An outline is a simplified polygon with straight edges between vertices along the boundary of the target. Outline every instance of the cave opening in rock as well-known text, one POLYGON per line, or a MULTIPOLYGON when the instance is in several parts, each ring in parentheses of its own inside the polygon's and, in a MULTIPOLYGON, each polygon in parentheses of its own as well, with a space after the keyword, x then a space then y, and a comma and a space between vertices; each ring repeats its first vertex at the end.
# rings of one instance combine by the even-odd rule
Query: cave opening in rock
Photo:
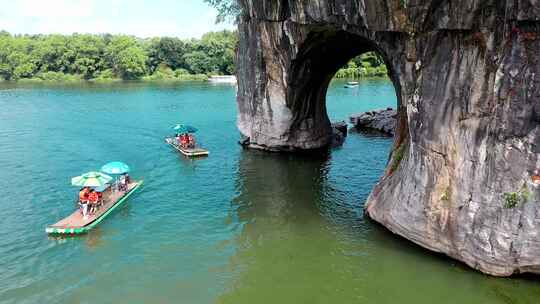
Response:
MULTIPOLYGON (((294 116, 293 121, 293 129, 302 130, 316 125, 320 133, 315 136, 325 136, 325 130, 331 130, 331 123, 328 112, 327 97, 329 87, 336 74, 343 72, 342 68, 348 66, 354 59, 363 54, 376 54, 376 60, 382 60, 386 71, 395 91, 397 116, 394 143, 391 155, 406 143, 408 137, 407 124, 407 115, 405 109, 402 105, 401 89, 400 82, 392 61, 374 41, 359 34, 355 34, 342 30, 336 30, 320 29, 310 33, 298 52, 298 56, 293 60, 288 82, 290 88, 287 100, 294 116)), ((375 110, 375 108, 368 109, 360 107, 363 111, 375 110)), ((391 173, 391 165, 386 172, 391 173)), ((348 116, 340 118, 346 120, 348 116)))

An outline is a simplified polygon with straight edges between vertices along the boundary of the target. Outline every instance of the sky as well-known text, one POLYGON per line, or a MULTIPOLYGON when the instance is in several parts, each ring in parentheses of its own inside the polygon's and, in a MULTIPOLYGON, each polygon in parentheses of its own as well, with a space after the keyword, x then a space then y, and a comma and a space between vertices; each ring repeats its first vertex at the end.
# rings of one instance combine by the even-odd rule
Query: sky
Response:
POLYGON ((0 30, 5 30, 13 34, 44 34, 57 33, 61 34, 82 33, 95 33, 128 34, 144 38, 156 36, 169 36, 183 38, 200 38, 205 32, 227 29, 234 29, 233 24, 215 24, 216 11, 201 0, 0 0, 0 30))

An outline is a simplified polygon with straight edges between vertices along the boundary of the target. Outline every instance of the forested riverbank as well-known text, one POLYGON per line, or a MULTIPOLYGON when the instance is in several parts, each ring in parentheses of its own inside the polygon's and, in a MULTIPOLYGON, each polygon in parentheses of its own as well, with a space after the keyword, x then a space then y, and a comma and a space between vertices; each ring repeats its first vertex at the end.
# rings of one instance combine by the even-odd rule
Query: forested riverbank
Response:
MULTIPOLYGON (((232 31, 209 32, 200 39, 182 39, 171 37, 138 38, 133 36, 104 34, 40 35, 15 35, 2 31, 0 35, 0 81, 39 82, 69 82, 88 81, 105 82, 127 80, 166 81, 206 80, 210 75, 230 75, 235 73, 234 59, 236 46, 238 40, 237 33, 232 31)), ((374 53, 365 53, 351 60, 344 68, 337 72, 335 78, 386 77, 387 70, 381 57, 374 53)))
POLYGON ((38 35, 15 35, 2 31, 0 35, 0 80, 15 81, 47 81, 58 82, 81 81, 148 80, 204 80, 210 75, 228 75, 234 73, 234 54, 237 41, 237 34, 231 31, 211 32, 206 34, 200 39, 183 39, 168 37, 159 37, 143 39, 131 36, 106 34, 38 35))
POLYGON ((335 78, 351 78, 374 77, 387 77, 387 68, 381 56, 374 52, 367 52, 352 59, 346 66, 341 69, 336 73, 335 78))

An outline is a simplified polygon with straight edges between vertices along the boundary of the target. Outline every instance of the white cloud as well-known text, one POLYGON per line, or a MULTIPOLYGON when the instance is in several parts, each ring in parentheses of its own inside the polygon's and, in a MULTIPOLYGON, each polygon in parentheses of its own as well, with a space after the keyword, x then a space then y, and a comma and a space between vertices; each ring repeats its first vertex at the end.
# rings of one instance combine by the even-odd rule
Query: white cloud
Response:
POLYGON ((184 38, 199 37, 206 32, 233 28, 233 26, 225 24, 215 25, 216 11, 204 4, 202 0, 177 1, 172 0, 43 0, 14 0, 3 5, 0 14, 0 29, 4 29, 12 33, 26 33, 30 34, 45 33, 51 33, 70 34, 75 32, 82 33, 123 33, 142 37, 157 36, 176 36, 184 38))

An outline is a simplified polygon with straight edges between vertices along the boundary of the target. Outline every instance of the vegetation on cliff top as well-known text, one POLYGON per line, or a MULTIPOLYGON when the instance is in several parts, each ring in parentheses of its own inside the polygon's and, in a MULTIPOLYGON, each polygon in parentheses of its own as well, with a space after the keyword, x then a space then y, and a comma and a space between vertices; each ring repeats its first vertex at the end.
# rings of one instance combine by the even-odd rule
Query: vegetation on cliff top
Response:
POLYGON ((178 38, 160 37, 145 39, 130 36, 105 34, 101 35, 82 34, 64 35, 12 35, 2 30, 0 34, 0 79, 7 80, 40 81, 69 81, 92 80, 101 81, 116 80, 191 80, 206 79, 206 75, 234 74, 234 53, 237 42, 237 34, 231 31, 213 32, 207 33, 200 39, 183 40, 178 38))
MULTIPOLYGON (((388 70, 381 56, 374 52, 368 52, 354 58, 344 67, 342 68, 336 73, 335 78, 349 78, 372 77, 387 77, 388 70)), ((237 0, 203 0, 207 3, 217 9, 218 15, 216 19, 216 23, 231 21, 236 22, 238 17, 241 12, 241 8, 237 0)))
POLYGON ((241 11, 241 8, 237 0, 203 0, 207 3, 217 9, 218 13, 216 20, 216 24, 217 23, 228 21, 232 21, 236 22, 237 18, 241 11))

